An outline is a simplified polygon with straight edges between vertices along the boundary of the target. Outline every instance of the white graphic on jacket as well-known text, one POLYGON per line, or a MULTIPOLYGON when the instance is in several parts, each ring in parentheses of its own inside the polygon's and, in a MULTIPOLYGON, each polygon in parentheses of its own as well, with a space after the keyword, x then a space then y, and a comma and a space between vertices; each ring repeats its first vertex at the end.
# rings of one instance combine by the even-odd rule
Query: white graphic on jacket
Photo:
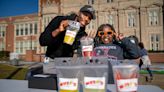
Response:
POLYGON ((99 46, 94 48, 94 56, 98 57, 96 56, 101 57, 106 57, 107 55, 108 59, 116 60, 120 60, 123 59, 123 49, 120 47, 114 44, 108 44, 110 45, 103 46, 99 46))

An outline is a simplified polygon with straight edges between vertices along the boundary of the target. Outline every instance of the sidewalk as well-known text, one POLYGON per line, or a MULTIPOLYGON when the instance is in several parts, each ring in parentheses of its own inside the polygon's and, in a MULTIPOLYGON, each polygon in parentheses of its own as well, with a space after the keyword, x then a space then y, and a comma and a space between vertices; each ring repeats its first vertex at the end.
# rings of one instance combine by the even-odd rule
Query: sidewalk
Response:
POLYGON ((160 70, 164 70, 164 63, 151 63, 153 64, 149 67, 154 70, 155 69, 159 70, 158 69, 160 70))
MULTIPOLYGON (((149 67, 153 70, 164 70, 164 63, 152 63, 153 64, 149 67)), ((25 61, 21 61, 20 60, 19 65, 35 65, 39 64, 39 65, 43 63, 44 62, 29 62, 25 61)), ((0 64, 10 64, 10 61, 0 61, 0 64)), ((143 68, 145 68, 144 64, 142 67, 143 68)))

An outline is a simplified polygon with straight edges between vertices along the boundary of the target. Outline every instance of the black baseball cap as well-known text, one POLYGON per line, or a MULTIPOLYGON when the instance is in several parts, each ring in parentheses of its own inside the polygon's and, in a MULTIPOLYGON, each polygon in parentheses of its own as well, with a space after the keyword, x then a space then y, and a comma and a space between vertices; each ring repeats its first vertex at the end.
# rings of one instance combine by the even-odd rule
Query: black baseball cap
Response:
POLYGON ((96 19, 95 12, 94 8, 92 6, 88 5, 84 5, 80 10, 80 12, 86 12, 90 14, 92 18, 92 19, 96 19))

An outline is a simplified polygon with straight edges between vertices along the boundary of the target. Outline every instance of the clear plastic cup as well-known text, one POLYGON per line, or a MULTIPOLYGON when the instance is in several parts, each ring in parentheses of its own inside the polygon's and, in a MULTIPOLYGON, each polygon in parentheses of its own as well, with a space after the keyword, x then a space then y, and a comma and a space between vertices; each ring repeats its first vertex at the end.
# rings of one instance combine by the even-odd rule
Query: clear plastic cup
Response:
POLYGON ((80 72, 81 68, 77 63, 77 62, 72 61, 72 58, 55 58, 55 65, 57 73, 58 83, 58 90, 59 88, 58 92, 79 92, 79 79, 81 75, 80 76, 81 72, 81 70, 80 72))
POLYGON ((107 58, 92 57, 92 61, 91 63, 89 58, 87 61, 87 63, 86 63, 82 66, 83 76, 83 92, 106 92, 107 81, 108 75, 106 74, 108 74, 107 70, 108 72, 107 58))
POLYGON ((138 74, 139 76, 138 70, 138 66, 133 64, 122 64, 118 65, 114 65, 113 68, 114 77, 115 81, 116 87, 117 92, 137 92, 138 84, 138 74))
POLYGON ((83 57, 87 57, 91 59, 91 58, 93 55, 93 39, 89 37, 84 37, 80 40, 81 44, 82 54, 83 57))
POLYGON ((80 23, 78 22, 69 20, 69 26, 67 27, 64 39, 64 43, 71 45, 72 45, 75 39, 76 35, 78 32, 80 28, 80 23))

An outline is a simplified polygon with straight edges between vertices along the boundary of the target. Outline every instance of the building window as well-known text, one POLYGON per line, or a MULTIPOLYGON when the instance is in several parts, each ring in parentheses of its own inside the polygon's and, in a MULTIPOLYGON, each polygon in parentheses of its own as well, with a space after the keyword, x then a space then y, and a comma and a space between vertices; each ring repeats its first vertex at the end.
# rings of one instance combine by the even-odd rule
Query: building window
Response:
POLYGON ((36 22, 34 25, 34 34, 37 34, 38 26, 36 22))
POLYGON ((93 19, 87 26, 87 29, 94 29, 94 25, 95 23, 93 19))
POLYGON ((16 25, 16 36, 19 36, 19 25, 16 25))
POLYGON ((114 19, 112 15, 108 15, 108 19, 107 17, 108 22, 110 25, 114 25, 114 19))
POLYGON ((25 35, 28 35, 28 24, 25 24, 25 35))
POLYGON ((5 43, 2 41, 0 41, 0 51, 3 51, 5 48, 5 43))
POLYGON ((27 41, 24 41, 24 52, 25 54, 27 49, 28 51, 28 45, 27 41))
POLYGON ((107 0, 107 3, 109 3, 113 2, 113 0, 107 0))
POLYGON ((5 33, 6 29, 5 28, 7 27, 3 26, 0 26, 0 37, 5 37, 5 33))
POLYGON ((38 46, 37 41, 34 41, 33 44, 33 49, 36 50, 37 50, 37 44, 38 46))
POLYGON ((1 25, 0 27, 0 38, 1 36, 1 25))
POLYGON ((159 15, 158 12, 154 10, 155 11, 149 11, 148 15, 149 17, 149 24, 150 26, 155 25, 157 25, 159 21, 158 20, 159 16, 158 18, 159 15))
POLYGON ((26 52, 26 50, 30 50, 31 48, 31 41, 30 40, 26 40, 24 41, 16 41, 16 48, 15 48, 17 53, 21 54, 25 54, 26 52))
POLYGON ((5 50, 5 46, 6 42, 5 44, 5 38, 6 26, 2 26, 4 25, 0 26, 0 39, 1 37, 0 42, 0 51, 1 51, 5 50))
POLYGON ((135 25, 135 17, 134 13, 128 13, 128 27, 134 27, 135 25))
POLYGON ((94 0, 88 0, 88 4, 94 4, 94 0))
POLYGON ((43 18, 42 22, 43 20, 42 24, 43 22, 42 26, 43 24, 43 29, 42 29, 43 31, 52 19, 54 17, 50 16, 43 16, 43 18))
POLYGON ((160 47, 159 48, 160 44, 159 46, 160 42, 160 38, 159 34, 151 34, 150 41, 150 49, 154 51, 158 51, 160 47))
POLYGON ((33 26, 31 22, 30 25, 30 36, 33 32, 33 26))
POLYGON ((5 31, 5 26, 3 26, 2 29, 1 33, 2 31, 2 37, 5 37, 5 33, 6 29, 5 31))
POLYGON ((23 41, 20 41, 20 53, 23 53, 23 41))
POLYGON ((31 48, 31 43, 30 45, 31 41, 29 39, 27 42, 27 50, 30 50, 31 48))
POLYGON ((20 53, 19 50, 19 42, 17 40, 16 44, 16 48, 14 49, 16 49, 16 53, 20 53))
POLYGON ((0 31, 0 37, 5 37, 5 31, 0 31))
POLYGON ((23 24, 21 24, 20 27, 21 27, 20 30, 20 35, 23 35, 24 31, 23 33, 23 24))
POLYGON ((47 25, 46 22, 46 17, 44 17, 43 20, 43 31, 45 29, 47 25))

